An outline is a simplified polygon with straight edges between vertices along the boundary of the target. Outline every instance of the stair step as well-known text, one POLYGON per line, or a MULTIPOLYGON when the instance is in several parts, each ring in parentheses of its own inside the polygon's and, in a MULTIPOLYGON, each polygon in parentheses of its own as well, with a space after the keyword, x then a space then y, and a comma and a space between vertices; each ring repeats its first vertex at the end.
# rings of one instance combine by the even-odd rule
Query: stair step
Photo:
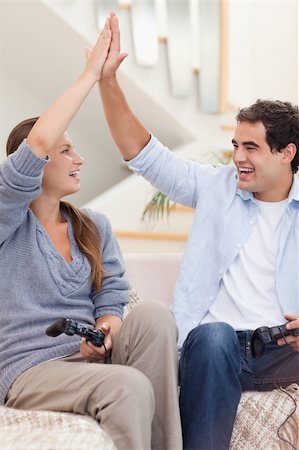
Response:
POLYGON ((152 0, 133 0, 131 2, 131 24, 135 58, 137 64, 144 67, 152 67, 158 65, 158 34, 155 5, 152 0))

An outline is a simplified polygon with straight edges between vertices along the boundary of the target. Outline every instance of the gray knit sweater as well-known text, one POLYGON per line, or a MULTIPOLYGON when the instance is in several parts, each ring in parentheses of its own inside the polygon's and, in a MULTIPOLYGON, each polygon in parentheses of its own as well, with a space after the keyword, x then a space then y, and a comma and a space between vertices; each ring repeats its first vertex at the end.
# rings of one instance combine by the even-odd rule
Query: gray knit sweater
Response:
POLYGON ((124 268, 122 256, 108 220, 104 215, 87 211, 98 227, 101 236, 103 264, 106 272, 100 292, 96 292, 90 280, 90 266, 88 260, 80 251, 75 242, 71 221, 67 218, 73 261, 69 264, 56 250, 47 233, 29 207, 30 202, 40 195, 43 168, 48 161, 37 158, 24 140, 16 152, 7 158, 0 166, 0 404, 5 402, 6 395, 12 383, 21 372, 35 365, 53 358, 62 357, 79 351, 80 337, 62 334, 56 338, 48 337, 45 333, 46 328, 58 318, 63 317, 94 325, 95 319, 109 313, 122 317, 124 304, 128 303, 128 282, 123 278, 124 268))

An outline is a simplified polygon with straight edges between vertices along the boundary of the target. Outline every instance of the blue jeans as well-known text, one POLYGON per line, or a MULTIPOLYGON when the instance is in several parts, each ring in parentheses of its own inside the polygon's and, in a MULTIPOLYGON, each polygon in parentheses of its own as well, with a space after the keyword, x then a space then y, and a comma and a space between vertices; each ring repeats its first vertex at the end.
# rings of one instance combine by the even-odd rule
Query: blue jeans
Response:
POLYGON ((232 431, 238 405, 243 391, 263 391, 272 390, 277 385, 285 387, 292 383, 299 383, 299 353, 294 351, 288 345, 280 346, 273 344, 266 345, 264 355, 258 359, 253 358, 251 353, 250 342, 252 331, 236 332, 229 324, 218 322, 199 325, 189 333, 183 346, 180 362, 180 405, 184 446, 184 450, 224 450, 229 449, 232 431))

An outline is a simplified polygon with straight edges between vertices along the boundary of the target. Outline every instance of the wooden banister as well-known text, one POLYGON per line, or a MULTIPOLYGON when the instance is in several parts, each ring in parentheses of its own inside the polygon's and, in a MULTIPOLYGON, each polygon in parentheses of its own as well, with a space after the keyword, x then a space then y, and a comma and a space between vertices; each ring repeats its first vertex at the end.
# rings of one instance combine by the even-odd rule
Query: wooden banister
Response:
POLYGON ((188 236, 187 234, 169 233, 146 232, 134 231, 128 231, 114 230, 114 234, 115 234, 117 238, 139 239, 152 240, 176 241, 180 241, 183 242, 187 240, 188 236))

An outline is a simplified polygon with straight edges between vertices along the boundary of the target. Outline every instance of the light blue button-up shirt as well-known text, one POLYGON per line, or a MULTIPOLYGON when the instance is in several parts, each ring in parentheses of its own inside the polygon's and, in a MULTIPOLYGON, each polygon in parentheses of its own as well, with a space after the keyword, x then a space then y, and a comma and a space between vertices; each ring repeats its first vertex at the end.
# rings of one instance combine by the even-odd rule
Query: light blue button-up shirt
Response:
MULTIPOLYGON (((235 167, 220 165, 215 166, 201 164, 197 162, 184 159, 170 151, 153 136, 144 149, 133 159, 127 162, 130 169, 144 177, 173 201, 195 208, 195 216, 184 254, 174 294, 172 308, 179 330, 179 347, 183 343, 188 333, 199 324, 217 297, 222 276, 237 256, 249 237, 259 210, 252 193, 238 189, 236 171, 235 167)), ((279 301, 284 313, 299 314, 299 181, 295 175, 288 199, 283 221, 276 262, 276 285, 279 301)), ((267 325, 267 317, 264 324, 267 325)))

